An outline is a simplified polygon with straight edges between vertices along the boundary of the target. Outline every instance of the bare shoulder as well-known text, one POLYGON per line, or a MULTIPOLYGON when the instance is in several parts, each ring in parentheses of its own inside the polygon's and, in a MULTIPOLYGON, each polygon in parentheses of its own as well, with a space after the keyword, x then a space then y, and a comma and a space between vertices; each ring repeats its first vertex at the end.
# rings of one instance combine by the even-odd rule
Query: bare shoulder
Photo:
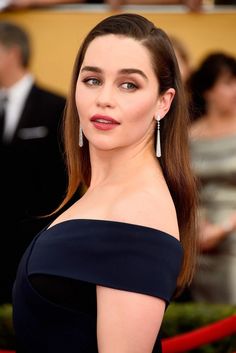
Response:
POLYGON ((117 201, 112 208, 112 213, 111 217, 119 221, 150 227, 159 230, 163 231, 179 239, 179 233, 176 212, 174 204, 168 190, 154 190, 148 187, 144 187, 139 190, 129 190, 118 197, 117 201))

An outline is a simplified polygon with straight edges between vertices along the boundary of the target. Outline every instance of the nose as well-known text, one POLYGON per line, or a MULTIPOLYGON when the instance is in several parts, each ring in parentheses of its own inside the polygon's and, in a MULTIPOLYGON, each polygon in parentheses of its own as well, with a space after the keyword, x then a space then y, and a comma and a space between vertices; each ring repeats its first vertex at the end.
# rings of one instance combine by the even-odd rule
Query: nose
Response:
POLYGON ((115 103, 114 90, 112 86, 108 84, 106 86, 105 84, 100 87, 100 88, 97 95, 97 99, 96 102, 99 107, 114 107, 115 103))

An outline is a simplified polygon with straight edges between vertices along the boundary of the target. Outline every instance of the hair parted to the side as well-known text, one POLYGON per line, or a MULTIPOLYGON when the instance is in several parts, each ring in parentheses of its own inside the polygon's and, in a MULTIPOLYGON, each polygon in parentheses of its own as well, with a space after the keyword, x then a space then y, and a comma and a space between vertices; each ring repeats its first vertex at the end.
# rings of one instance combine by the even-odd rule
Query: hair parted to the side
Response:
POLYGON ((78 188, 81 182, 89 187, 91 175, 91 170, 88 143, 85 137, 83 147, 79 149, 79 118, 76 106, 75 97, 76 83, 88 46, 96 37, 111 34, 120 35, 132 38, 140 42, 150 53, 154 70, 160 87, 159 94, 163 94, 166 90, 172 87, 176 92, 171 108, 166 116, 161 122, 161 135, 162 155, 160 162, 167 183, 175 204, 180 231, 180 239, 184 249, 184 259, 178 283, 178 288, 184 288, 192 279, 195 264, 196 252, 196 218, 197 196, 195 180, 190 166, 188 142, 188 110, 177 61, 170 40, 163 30, 156 27, 152 22, 140 15, 127 13, 110 16, 99 23, 87 34, 80 48, 74 66, 70 92, 65 113, 64 130, 64 136, 69 180, 67 196, 59 209, 69 201, 78 188))

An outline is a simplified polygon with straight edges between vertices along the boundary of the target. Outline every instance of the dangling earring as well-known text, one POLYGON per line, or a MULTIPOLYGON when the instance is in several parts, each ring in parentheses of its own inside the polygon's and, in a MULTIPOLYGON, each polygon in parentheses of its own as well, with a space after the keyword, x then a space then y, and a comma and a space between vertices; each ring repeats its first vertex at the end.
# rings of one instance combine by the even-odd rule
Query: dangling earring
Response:
POLYGON ((79 147, 83 147, 83 132, 81 127, 80 125, 79 132, 79 147))
POLYGON ((156 119, 157 121, 157 131, 156 146, 156 155, 157 157, 161 157, 161 150, 160 135, 160 115, 158 114, 156 119))

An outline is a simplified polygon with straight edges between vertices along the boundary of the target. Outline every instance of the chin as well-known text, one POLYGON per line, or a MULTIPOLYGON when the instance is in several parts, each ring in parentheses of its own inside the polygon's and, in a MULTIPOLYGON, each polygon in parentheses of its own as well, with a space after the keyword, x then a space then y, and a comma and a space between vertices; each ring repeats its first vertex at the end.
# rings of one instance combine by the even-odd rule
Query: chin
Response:
POLYGON ((91 143, 92 149, 95 150, 107 152, 106 151, 108 152, 113 150, 116 149, 117 146, 114 145, 114 143, 104 143, 104 141, 102 142, 91 143))

